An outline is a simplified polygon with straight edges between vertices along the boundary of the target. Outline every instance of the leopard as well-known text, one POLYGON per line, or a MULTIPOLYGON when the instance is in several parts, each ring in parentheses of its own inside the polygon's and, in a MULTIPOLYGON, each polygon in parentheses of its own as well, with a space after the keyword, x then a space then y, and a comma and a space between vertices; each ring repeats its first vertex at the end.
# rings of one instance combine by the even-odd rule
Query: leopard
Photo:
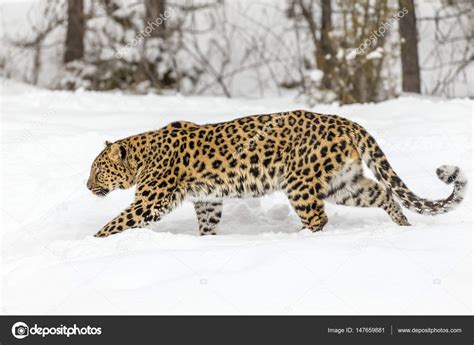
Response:
POLYGON ((357 123, 337 115, 316 113, 304 110, 252 115, 225 122, 201 125, 186 121, 175 121, 159 129, 108 142, 92 164, 86 187, 97 196, 105 196, 115 189, 127 189, 135 186, 135 200, 122 212, 106 224, 94 236, 105 237, 133 228, 144 227, 161 219, 187 200, 193 203, 197 218, 200 235, 217 235, 225 199, 259 197, 282 190, 302 224, 302 228, 315 232, 321 231, 328 222, 325 203, 364 208, 379 208, 385 211, 393 222, 401 226, 411 225, 402 211, 402 207, 420 214, 435 215, 450 211, 463 202, 467 181, 459 166, 441 165, 436 171, 437 177, 446 184, 453 184, 452 192, 447 198, 436 200, 421 198, 411 191, 393 169, 373 136, 357 123), (364 164, 372 173, 372 179, 364 174, 364 164))

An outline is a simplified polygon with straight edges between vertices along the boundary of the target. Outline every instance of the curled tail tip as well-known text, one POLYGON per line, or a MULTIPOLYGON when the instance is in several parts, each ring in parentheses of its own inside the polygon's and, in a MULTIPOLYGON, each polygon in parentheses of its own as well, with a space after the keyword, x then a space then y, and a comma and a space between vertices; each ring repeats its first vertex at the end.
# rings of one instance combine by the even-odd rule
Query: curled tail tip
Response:
POLYGON ((437 168, 436 173, 439 179, 446 183, 446 184, 450 184, 457 181, 463 182, 467 182, 460 168, 456 166, 444 165, 437 168))

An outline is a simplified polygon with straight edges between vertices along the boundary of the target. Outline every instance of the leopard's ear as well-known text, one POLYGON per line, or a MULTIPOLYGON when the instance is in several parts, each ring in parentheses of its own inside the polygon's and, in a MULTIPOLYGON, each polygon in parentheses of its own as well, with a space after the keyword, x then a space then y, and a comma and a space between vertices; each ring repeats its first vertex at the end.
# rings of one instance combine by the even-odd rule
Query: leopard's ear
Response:
POLYGON ((114 162, 118 162, 125 159, 126 157, 126 151, 125 147, 119 144, 115 143, 109 145, 110 149, 109 154, 109 158, 114 162))
POLYGON ((112 145, 112 143, 108 141, 105 141, 105 146, 108 147, 111 145, 112 145))

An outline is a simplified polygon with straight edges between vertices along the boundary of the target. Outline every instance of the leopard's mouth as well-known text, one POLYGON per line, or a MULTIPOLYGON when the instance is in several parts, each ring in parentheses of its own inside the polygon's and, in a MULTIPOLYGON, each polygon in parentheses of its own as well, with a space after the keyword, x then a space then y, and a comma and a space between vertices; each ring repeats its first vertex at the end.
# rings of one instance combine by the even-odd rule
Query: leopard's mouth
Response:
POLYGON ((111 190, 104 188, 98 187, 93 189, 92 188, 92 192, 96 195, 102 197, 106 196, 110 191, 111 190))

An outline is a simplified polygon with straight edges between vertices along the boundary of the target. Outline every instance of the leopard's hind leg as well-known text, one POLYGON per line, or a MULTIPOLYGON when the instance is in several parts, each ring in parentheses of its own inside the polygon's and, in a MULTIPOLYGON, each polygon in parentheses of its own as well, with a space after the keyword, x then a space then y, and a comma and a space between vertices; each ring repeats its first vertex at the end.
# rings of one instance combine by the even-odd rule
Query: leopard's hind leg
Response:
POLYGON ((316 183, 316 179, 306 178, 302 176, 287 176, 284 190, 286 193, 290 203, 300 219, 304 227, 314 232, 322 230, 329 220, 324 209, 324 201, 317 195, 315 187, 316 183))
POLYGON ((195 201, 194 206, 198 221, 200 235, 217 235, 217 227, 221 219, 223 206, 222 201, 214 201, 210 202, 204 201, 195 201))
POLYGON ((339 175, 334 179, 325 195, 324 200, 341 205, 360 207, 377 207, 385 210, 395 224, 404 226, 410 225, 401 208, 397 201, 393 197, 391 191, 386 189, 383 185, 363 176, 362 168, 360 161, 352 163, 347 169, 342 169, 339 175))

